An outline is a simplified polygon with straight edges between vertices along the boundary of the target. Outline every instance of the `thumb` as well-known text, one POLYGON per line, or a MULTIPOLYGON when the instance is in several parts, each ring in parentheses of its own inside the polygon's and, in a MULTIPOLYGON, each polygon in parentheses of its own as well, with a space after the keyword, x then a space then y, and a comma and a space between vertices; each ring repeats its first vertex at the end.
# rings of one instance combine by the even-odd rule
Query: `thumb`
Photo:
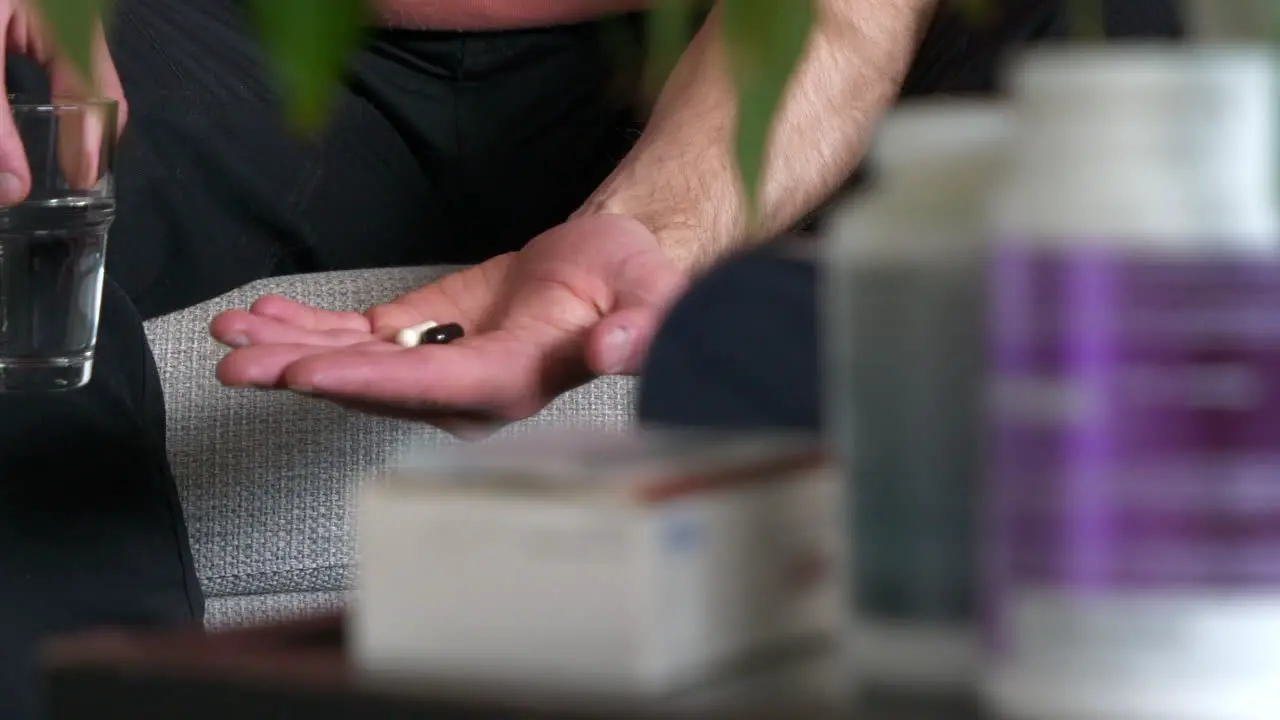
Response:
MULTIPOLYGON (((117 133, 123 132, 128 116, 128 105, 121 80, 114 64, 101 20, 100 19, 94 31, 91 53, 92 76, 86 77, 76 68, 65 53, 55 52, 44 63, 49 78, 51 97, 56 100, 83 100, 97 98, 105 98, 115 101, 117 108, 112 129, 117 133)), ((39 33, 48 32, 40 26, 39 33)))
POLYGON ((638 374, 643 366, 650 346, 669 308, 683 292, 688 281, 659 250, 640 256, 632 256, 615 275, 612 284, 616 293, 614 306, 591 330, 587 337, 585 354, 588 369, 596 375, 638 374))
MULTIPOLYGON (((31 182, 26 153, 23 141, 13 118, 7 94, 0 96, 0 206, 10 206, 21 202, 28 193, 31 182)), ((8 25, 13 22, 13 11, 11 7, 0 14, 0 56, 0 77, 7 73, 6 62, 8 50, 8 25)))
POLYGON ((649 348, 663 317, 662 307, 655 305, 645 305, 620 309, 599 321, 588 334, 586 349, 586 358, 589 369, 596 375, 612 375, 637 374, 643 365, 649 348))
MULTIPOLYGON (((11 206, 22 202, 28 193, 31 183, 31 179, 24 142, 15 123, 7 97, 0 97, 0 206, 11 206)), ((0 72, 3 72, 3 62, 0 60, 0 72)))

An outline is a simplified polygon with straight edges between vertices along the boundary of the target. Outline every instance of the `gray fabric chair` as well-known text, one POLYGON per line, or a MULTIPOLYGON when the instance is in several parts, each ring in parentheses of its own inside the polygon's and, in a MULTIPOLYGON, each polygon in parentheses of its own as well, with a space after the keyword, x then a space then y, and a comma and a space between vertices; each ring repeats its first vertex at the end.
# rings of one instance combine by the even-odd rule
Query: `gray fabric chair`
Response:
MULTIPOLYGON (((194 307, 147 322, 147 330, 166 391, 169 451, 186 512, 197 569, 208 598, 207 625, 216 628, 284 619, 341 607, 353 577, 353 536, 349 509, 359 483, 410 443, 452 443, 448 436, 424 425, 359 415, 322 401, 283 393, 225 389, 213 378, 214 365, 226 351, 208 336, 207 323, 218 310, 247 306, 257 297, 271 292, 326 308, 358 310, 393 297, 442 274, 447 268, 411 268, 293 276, 262 281, 194 307)), ((634 387, 631 378, 605 378, 564 396, 538 416, 502 432, 509 435, 540 426, 591 427, 622 431, 631 423, 634 387)))

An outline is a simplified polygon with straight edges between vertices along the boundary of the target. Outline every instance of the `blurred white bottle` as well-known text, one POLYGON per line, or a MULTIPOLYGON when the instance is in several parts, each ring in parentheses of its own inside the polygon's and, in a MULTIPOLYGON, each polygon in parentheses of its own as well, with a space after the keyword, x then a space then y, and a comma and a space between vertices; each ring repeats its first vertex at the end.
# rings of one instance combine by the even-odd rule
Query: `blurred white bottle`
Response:
POLYGON ((826 262, 825 317, 827 393, 826 408, 832 442, 852 483, 855 629, 851 642, 860 688, 869 691, 928 691, 973 696, 979 675, 976 611, 977 557, 975 518, 982 457, 980 412, 985 342, 984 274, 987 240, 985 205, 1008 139, 1009 121, 1001 105, 957 100, 907 102, 887 118, 872 149, 872 187, 841 207, 831 222, 826 262))
POLYGON ((995 247, 992 269, 992 468, 989 493, 989 701, 999 716, 1021 720, 1273 720, 1280 717, 1280 260, 1277 212, 1275 57, 1264 47, 1119 46, 1109 48, 1044 50, 1023 57, 1010 76, 1019 135, 994 211, 995 247))

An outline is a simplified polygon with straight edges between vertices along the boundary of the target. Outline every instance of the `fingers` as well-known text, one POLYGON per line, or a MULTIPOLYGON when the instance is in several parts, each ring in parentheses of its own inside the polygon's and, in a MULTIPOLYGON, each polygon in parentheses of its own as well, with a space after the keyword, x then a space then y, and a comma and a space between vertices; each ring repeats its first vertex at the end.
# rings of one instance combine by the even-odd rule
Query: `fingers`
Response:
MULTIPOLYGON (((303 343, 252 345, 235 350, 222 359, 216 367, 216 378, 223 384, 230 387, 292 389, 308 392, 309 388, 295 387, 290 384, 287 373, 295 363, 307 357, 336 352, 334 347, 303 343)), ((372 357, 380 353, 394 352, 401 349, 396 346, 381 342, 372 341, 345 347, 365 357, 372 357)))
MULTIPOLYGON (((413 306, 393 303, 377 306, 369 310, 367 314, 344 311, 329 311, 316 308, 276 295, 268 295, 257 300, 251 307, 249 313, 255 316, 274 319, 301 329, 316 331, 344 331, 357 332, 388 340, 402 329, 422 322, 425 314, 413 306)), ((239 323, 247 322, 242 318, 236 318, 239 323)))
POLYGON ((371 334, 369 320, 357 313, 320 310, 279 296, 269 295, 257 300, 249 311, 233 310, 219 314, 210 324, 210 334, 221 343, 237 349, 219 363, 216 374, 221 383, 234 387, 287 388, 284 372, 295 362, 301 358, 343 347, 356 347, 370 353, 399 349, 393 345, 375 341, 371 334))
POLYGON ((286 388, 284 381, 284 372, 294 362, 310 354, 325 352, 329 348, 306 344, 276 345, 252 346, 237 350, 224 357, 216 366, 215 374, 219 382, 228 387, 286 388))
POLYGON ((244 347, 250 345, 273 344, 305 344, 326 347, 337 347, 373 340, 372 335, 366 331, 346 329, 312 329, 277 319, 239 310, 232 310, 219 314, 210 324, 210 333, 215 339, 231 347, 244 347))
MULTIPOLYGON (((110 148, 127 122, 128 108, 123 89, 108 48, 103 30, 98 26, 93 41, 93 78, 83 78, 63 53, 42 49, 38 55, 45 63, 50 82, 51 97, 56 101, 85 100, 100 98, 115 100, 114 104, 102 102, 87 104, 60 114, 57 139, 59 164, 68 187, 85 192, 95 187, 111 168, 104 166, 104 158, 111 158, 110 148)), ((47 29, 35 14, 31 14, 29 22, 36 41, 46 39, 47 29)), ((39 42, 41 48, 53 45, 49 42, 39 42)))
POLYGON ((462 323, 469 333, 476 331, 493 307, 494 300, 501 294, 501 283, 512 260, 512 253, 488 259, 479 265, 459 270, 403 295, 391 302, 374 307, 367 312, 377 336, 390 339, 400 329, 427 321, 462 323))
POLYGON ((515 379, 531 365, 498 348, 426 347, 407 349, 379 340, 338 347, 328 347, 310 344, 279 344, 253 345, 233 351, 216 366, 217 380, 229 387, 291 390, 321 397, 354 410, 385 416, 426 422, 459 437, 477 439, 491 433, 504 422, 531 415, 541 404, 528 395, 527 381, 515 379))
POLYGON ((371 308, 367 314, 367 322, 376 336, 385 339, 391 339, 402 329, 424 322, 428 319, 429 312, 424 312, 416 306, 402 303, 388 303, 371 308))
POLYGON ((42 50, 35 55, 43 63, 49 76, 51 96, 55 99, 81 99, 100 97, 114 100, 118 106, 116 127, 111 128, 117 132, 123 131, 128 115, 128 107, 122 84, 110 53, 103 28, 100 23, 96 30, 92 48, 94 78, 84 78, 62 52, 49 52, 53 44, 46 41, 47 31, 37 16, 31 15, 32 31, 42 50))
MULTIPOLYGON (((15 124, 7 97, 0 97, 0 206, 11 206, 22 202, 28 194, 31 182, 30 173, 24 145, 15 124)), ((3 72, 3 60, 0 60, 0 72, 3 72)))
POLYGON ((372 330, 370 320, 360 313, 322 310, 276 295, 268 295, 257 300, 249 310, 255 315, 272 318, 311 330, 350 330, 368 333, 372 330))
POLYGON ((109 154, 110 145, 115 139, 114 106, 104 103, 87 103, 60 111, 57 122, 57 154, 59 167, 68 188, 83 192, 91 191, 109 171, 103 164, 104 153, 109 154))
POLYGON ((366 352, 366 346, 355 346, 329 352, 309 354, 294 361, 284 372, 284 386, 303 392, 322 395, 334 400, 378 404, 423 411, 442 410, 490 414, 500 417, 523 417, 537 410, 540 401, 527 386, 536 373, 531 371, 531 359, 527 353, 511 351, 477 342, 470 345, 431 346, 403 349, 387 344, 393 351, 366 352))
MULTIPOLYGON (((12 206, 22 201, 28 193, 31 181, 28 162, 23 142, 14 121, 6 92, 0 96, 0 206, 12 206)), ((11 3, 0 3, 4 9, 0 11, 0 78, 6 73, 5 60, 9 49, 8 42, 15 18, 11 3)))

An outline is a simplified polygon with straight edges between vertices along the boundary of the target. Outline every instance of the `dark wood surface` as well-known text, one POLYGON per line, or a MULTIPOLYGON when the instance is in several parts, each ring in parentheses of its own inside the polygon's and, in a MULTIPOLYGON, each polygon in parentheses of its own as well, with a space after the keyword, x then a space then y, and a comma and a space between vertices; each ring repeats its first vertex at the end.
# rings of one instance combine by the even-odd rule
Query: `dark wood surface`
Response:
POLYGON ((552 695, 526 689, 463 687, 427 681, 364 677, 344 659, 341 620, 331 617, 267 628, 208 634, 196 630, 159 632, 105 631, 57 640, 45 653, 45 688, 50 720, 209 720, 297 718, 320 720, 518 719, 523 720, 656 720, 661 719, 722 720, 974 720, 981 716, 968 702, 952 699, 854 695, 847 665, 833 652, 815 651, 768 669, 747 673, 730 683, 705 688, 660 701, 631 698, 552 695))

